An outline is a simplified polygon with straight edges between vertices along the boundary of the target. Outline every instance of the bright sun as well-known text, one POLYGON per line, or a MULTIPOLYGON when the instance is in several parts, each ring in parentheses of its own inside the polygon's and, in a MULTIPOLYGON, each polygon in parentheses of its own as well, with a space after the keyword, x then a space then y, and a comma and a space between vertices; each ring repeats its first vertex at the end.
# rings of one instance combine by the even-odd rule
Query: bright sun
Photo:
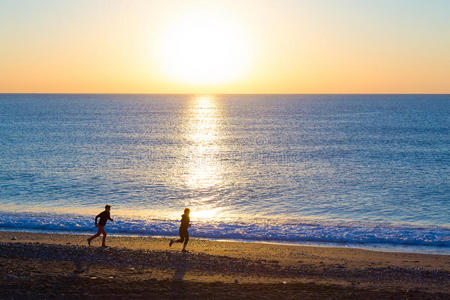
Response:
POLYGON ((170 80, 193 85, 214 84, 220 84, 234 81, 243 76, 249 64, 249 50, 248 40, 238 26, 230 20, 219 14, 203 12, 198 12, 185 15, 172 24, 162 35, 160 54, 161 67, 170 80))

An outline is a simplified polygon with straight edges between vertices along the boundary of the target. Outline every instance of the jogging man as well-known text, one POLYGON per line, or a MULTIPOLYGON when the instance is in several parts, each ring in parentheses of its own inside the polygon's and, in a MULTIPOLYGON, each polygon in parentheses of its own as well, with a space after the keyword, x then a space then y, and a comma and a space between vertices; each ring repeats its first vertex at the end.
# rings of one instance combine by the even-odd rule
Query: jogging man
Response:
POLYGON ((189 236, 188 227, 191 227, 189 213, 190 215, 190 210, 189 208, 185 208, 184 210, 184 214, 182 216, 181 222, 179 230, 180 239, 176 240, 170 240, 169 245, 171 247, 173 243, 182 243, 184 242, 182 251, 186 253, 186 247, 188 243, 189 239, 189 236))
POLYGON ((106 205, 104 211, 99 214, 95 217, 95 226, 99 228, 96 234, 87 239, 88 245, 90 246, 92 240, 97 237, 101 234, 103 234, 102 245, 102 247, 106 247, 105 241, 106 239, 107 234, 104 228, 108 220, 113 221, 113 220, 110 216, 110 211, 111 207, 110 205, 106 205), (100 220, 98 224, 97 223, 97 219, 100 218, 100 220))

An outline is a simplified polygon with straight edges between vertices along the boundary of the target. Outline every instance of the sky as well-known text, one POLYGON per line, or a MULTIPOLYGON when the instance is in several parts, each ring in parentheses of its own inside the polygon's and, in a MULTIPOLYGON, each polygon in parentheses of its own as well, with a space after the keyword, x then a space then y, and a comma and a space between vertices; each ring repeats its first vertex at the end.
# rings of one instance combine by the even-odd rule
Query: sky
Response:
POLYGON ((196 94, 243 93, 450 93, 450 0, 328 0, 294 1, 286 0, 190 1, 114 1, 78 0, 54 1, 0 0, 0 93, 192 93, 196 94))

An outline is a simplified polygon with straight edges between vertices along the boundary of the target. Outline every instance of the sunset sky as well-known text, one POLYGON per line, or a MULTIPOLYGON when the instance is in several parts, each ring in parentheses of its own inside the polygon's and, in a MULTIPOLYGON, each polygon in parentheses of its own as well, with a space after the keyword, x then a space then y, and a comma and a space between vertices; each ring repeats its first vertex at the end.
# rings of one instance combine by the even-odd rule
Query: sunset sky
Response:
POLYGON ((276 1, 268 0, 210 1, 33 1, 1 0, 0 5, 0 92, 139 93, 450 93, 450 1, 424 0, 365 0, 276 1))

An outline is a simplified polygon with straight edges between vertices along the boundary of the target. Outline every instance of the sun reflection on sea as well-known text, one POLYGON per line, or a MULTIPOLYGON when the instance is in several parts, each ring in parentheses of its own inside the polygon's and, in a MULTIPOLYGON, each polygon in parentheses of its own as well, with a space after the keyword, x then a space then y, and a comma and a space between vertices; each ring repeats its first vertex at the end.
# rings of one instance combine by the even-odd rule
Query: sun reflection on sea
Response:
POLYGON ((219 184, 221 180, 220 171, 220 166, 217 160, 217 156, 219 151, 219 126, 218 126, 219 112, 214 97, 198 97, 193 100, 192 106, 189 112, 189 118, 187 132, 187 139, 189 147, 187 149, 188 162, 186 183, 190 188, 201 189, 208 188, 219 184))
POLYGON ((193 218, 200 219, 210 219, 215 218, 222 209, 221 208, 217 208, 205 209, 199 208, 198 210, 194 210, 191 215, 193 218))
POLYGON ((191 215, 193 219, 206 219, 215 218, 222 209, 218 203, 217 194, 223 180, 223 172, 219 157, 221 146, 220 142, 221 136, 220 126, 222 118, 221 111, 218 105, 217 99, 213 97, 196 97, 191 100, 187 114, 187 118, 185 136, 186 143, 185 152, 184 181, 185 187, 192 192, 192 196, 185 200, 184 205, 191 208, 191 215))

